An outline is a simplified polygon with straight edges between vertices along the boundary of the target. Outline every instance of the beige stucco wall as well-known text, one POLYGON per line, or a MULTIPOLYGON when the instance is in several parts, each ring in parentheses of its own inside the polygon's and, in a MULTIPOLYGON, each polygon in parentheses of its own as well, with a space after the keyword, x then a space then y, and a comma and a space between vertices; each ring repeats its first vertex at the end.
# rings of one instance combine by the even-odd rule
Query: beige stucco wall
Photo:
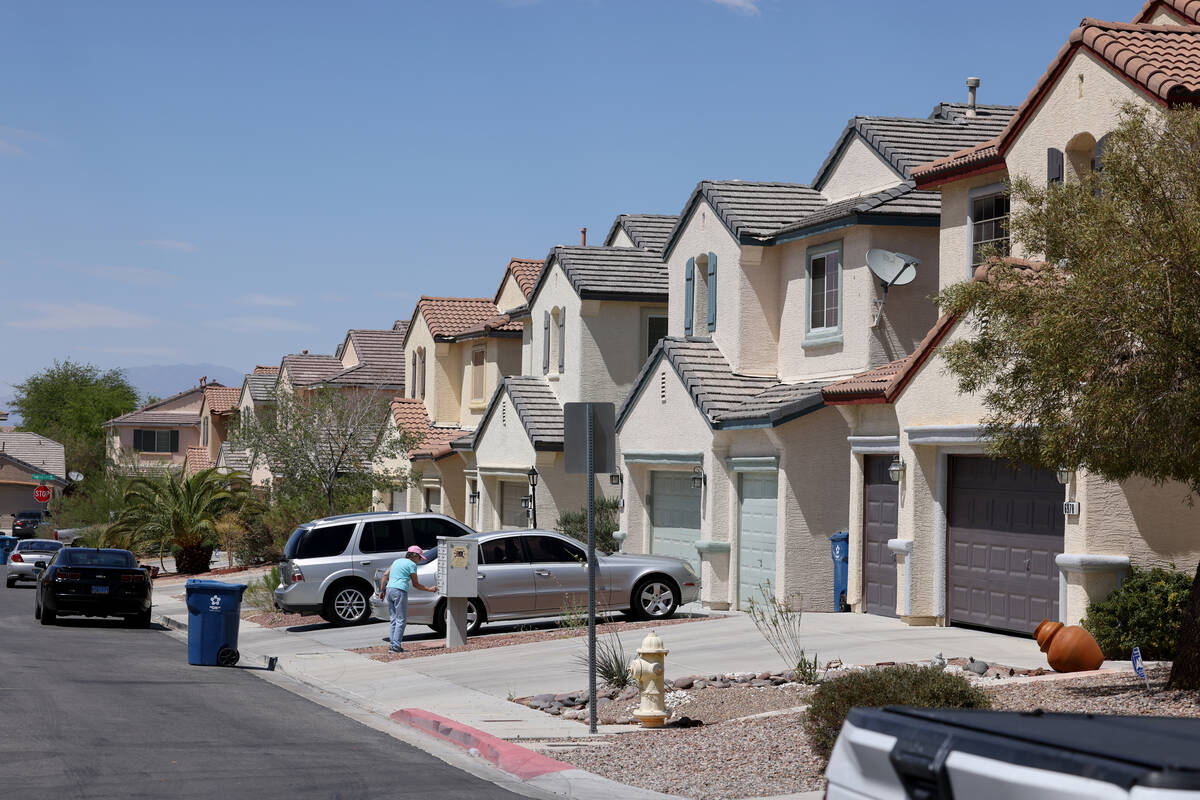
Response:
POLYGON ((496 305, 502 313, 506 313, 526 303, 526 297, 512 273, 507 271, 497 295, 496 305))
MULTIPOLYGON (((630 391, 643 363, 646 350, 648 316, 666 313, 666 304, 596 301, 589 300, 581 304, 580 353, 573 362, 569 351, 567 369, 570 373, 572 362, 579 373, 579 395, 559 394, 561 401, 612 402, 618 406, 630 391)), ((568 331, 568 341, 575 344, 568 331)))
POLYGON ((360 360, 353 342, 348 332, 343 344, 341 356, 341 362, 345 368, 350 368, 359 364, 360 360))
POLYGON ((1192 24, 1182 20, 1176 15, 1165 9, 1160 8, 1149 20, 1149 24, 1160 25, 1171 25, 1192 24))
POLYGON ((462 387, 459 399, 458 415, 455 422, 465 428, 472 429, 478 424, 501 378, 519 373, 521 354, 521 340, 517 338, 482 337, 475 339, 469 339, 451 346, 449 358, 459 357, 461 374, 457 384, 462 387), (485 353, 483 391, 481 400, 473 401, 472 362, 476 348, 483 348, 485 353))
POLYGON ((634 243, 623 228, 618 227, 611 239, 606 246, 621 247, 635 247, 634 243))
MULTIPOLYGON (((547 377, 560 401, 572 401, 580 399, 582 376, 581 351, 582 343, 580 310, 582 303, 556 259, 552 259, 542 287, 535 299, 531 312, 531 320, 527 327, 530 332, 528 354, 529 369, 525 374, 547 377), (559 374, 557 361, 552 347, 548 374, 543 371, 544 314, 558 308, 565 316, 565 354, 563 375, 559 374)), ((554 342, 558 334, 552 318, 550 334, 554 342)))
POLYGON ((856 133, 833 167, 829 176, 819 190, 832 202, 881 190, 900 183, 903 179, 856 133))
MULTIPOLYGON (((437 407, 439 386, 436 376, 436 344, 423 315, 418 314, 410 325, 405 337, 403 358, 405 367, 405 396, 420 399, 420 378, 418 372, 413 370, 413 354, 424 347, 426 355, 426 392, 424 402, 432 417, 437 407)), ((418 359, 418 371, 421 366, 418 359)))
POLYGON ((1007 171, 999 170, 946 184, 941 187, 942 200, 939 251, 939 290, 967 279, 971 273, 969 266, 971 258, 968 246, 969 239, 968 220, 970 191, 979 187, 1004 184, 1007 179, 1007 171))
POLYGON ((769 257, 779 260, 780 287, 778 291, 783 300, 778 349, 779 375, 784 380, 849 374, 905 356, 914 349, 937 319, 937 308, 927 299, 937 291, 938 229, 873 226, 855 226, 785 244, 768 250, 769 257), (808 316, 808 253, 811 248, 840 242, 842 246, 841 342, 804 346, 808 316), (903 252, 922 260, 914 282, 890 289, 884 313, 876 327, 870 326, 874 315, 873 301, 882 298, 882 289, 866 263, 866 251, 873 247, 903 252))

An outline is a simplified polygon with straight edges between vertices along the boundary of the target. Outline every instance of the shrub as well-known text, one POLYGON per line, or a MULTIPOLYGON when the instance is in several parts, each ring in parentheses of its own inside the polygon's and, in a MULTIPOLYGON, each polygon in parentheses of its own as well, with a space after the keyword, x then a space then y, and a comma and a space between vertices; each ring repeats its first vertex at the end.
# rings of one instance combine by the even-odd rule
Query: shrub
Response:
MULTIPOLYGON (((631 659, 626 654, 618 634, 613 633, 603 637, 598 637, 596 643, 596 672, 598 681, 614 688, 624 688, 632 684, 633 680, 628 670, 631 659)), ((583 638, 583 651, 577 654, 576 660, 586 672, 589 665, 586 638, 583 638)))
POLYGON ((1184 573, 1157 567, 1147 570, 1131 566, 1129 573, 1120 586, 1104 600, 1089 604, 1086 617, 1081 624, 1095 637, 1106 658, 1125 659, 1130 658, 1133 646, 1138 646, 1143 657, 1148 660, 1171 660, 1178 649, 1181 626, 1190 594, 1192 577, 1184 573))
POLYGON ((853 707, 877 707, 892 705, 938 708, 990 708, 990 698, 984 690, 972 685, 964 676, 945 673, 941 668, 903 665, 867 670, 844 675, 821 684, 815 692, 804 718, 804 726, 814 750, 827 760, 848 712, 853 707))
MULTIPOLYGON (((597 497, 595 501, 595 541, 597 550, 608 552, 615 552, 620 548, 612 535, 619 527, 619 511, 618 500, 613 498, 597 497)), ((570 511, 562 513, 555 526, 556 530, 586 544, 587 540, 587 509, 585 507, 578 511, 570 511)))
POLYGON ((801 593, 794 593, 781 600, 775 594, 772 584, 769 579, 758 587, 761 598, 750 598, 748 612, 757 629, 790 668, 796 670, 799 679, 801 675, 815 679, 816 655, 809 661, 801 644, 801 626, 803 599, 801 593))
POLYGON ((261 611, 271 611, 274 607, 274 590, 279 586, 280 578, 278 566, 272 566, 268 572, 250 581, 243 596, 243 604, 253 609, 261 611))

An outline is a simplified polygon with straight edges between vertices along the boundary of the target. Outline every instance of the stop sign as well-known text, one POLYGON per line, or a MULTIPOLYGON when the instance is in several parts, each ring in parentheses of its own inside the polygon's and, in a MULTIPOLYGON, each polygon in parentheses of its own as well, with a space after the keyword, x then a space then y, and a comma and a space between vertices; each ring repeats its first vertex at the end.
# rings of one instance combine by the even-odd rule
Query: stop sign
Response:
POLYGON ((51 499, 52 493, 50 487, 44 486, 37 486, 34 491, 34 497, 36 502, 46 503, 51 499))

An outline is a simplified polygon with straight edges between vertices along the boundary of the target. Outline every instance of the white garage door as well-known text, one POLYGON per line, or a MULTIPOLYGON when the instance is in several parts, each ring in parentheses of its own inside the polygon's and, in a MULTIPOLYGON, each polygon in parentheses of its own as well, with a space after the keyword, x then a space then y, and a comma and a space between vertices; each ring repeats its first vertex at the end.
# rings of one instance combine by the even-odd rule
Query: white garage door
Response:
POLYGON ((747 609, 750 599, 761 599, 762 595, 760 588, 767 580, 775 584, 777 491, 778 477, 776 472, 748 472, 740 474, 738 574, 738 608, 747 609))
POLYGON ((501 504, 500 511, 501 525, 503 529, 527 528, 529 524, 527 512, 522 506, 522 500, 528 493, 528 484, 514 481, 503 481, 501 485, 501 504))
POLYGON ((693 487, 691 473, 676 471, 656 471, 651 473, 651 553, 671 556, 686 560, 699 570, 699 555, 695 548, 696 541, 700 538, 701 490, 693 487))

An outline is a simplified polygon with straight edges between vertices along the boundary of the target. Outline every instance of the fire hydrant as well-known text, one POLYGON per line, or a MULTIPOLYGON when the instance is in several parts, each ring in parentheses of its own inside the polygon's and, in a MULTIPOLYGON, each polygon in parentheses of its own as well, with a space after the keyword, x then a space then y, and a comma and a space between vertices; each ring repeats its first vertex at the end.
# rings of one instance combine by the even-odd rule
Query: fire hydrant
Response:
POLYGON ((629 667, 630 674, 638 682, 641 700, 640 707, 634 713, 644 728, 655 728, 663 726, 668 714, 665 704, 664 683, 664 660, 669 651, 664 649, 662 640, 652 630, 643 640, 637 652, 639 658, 633 660, 629 667))

